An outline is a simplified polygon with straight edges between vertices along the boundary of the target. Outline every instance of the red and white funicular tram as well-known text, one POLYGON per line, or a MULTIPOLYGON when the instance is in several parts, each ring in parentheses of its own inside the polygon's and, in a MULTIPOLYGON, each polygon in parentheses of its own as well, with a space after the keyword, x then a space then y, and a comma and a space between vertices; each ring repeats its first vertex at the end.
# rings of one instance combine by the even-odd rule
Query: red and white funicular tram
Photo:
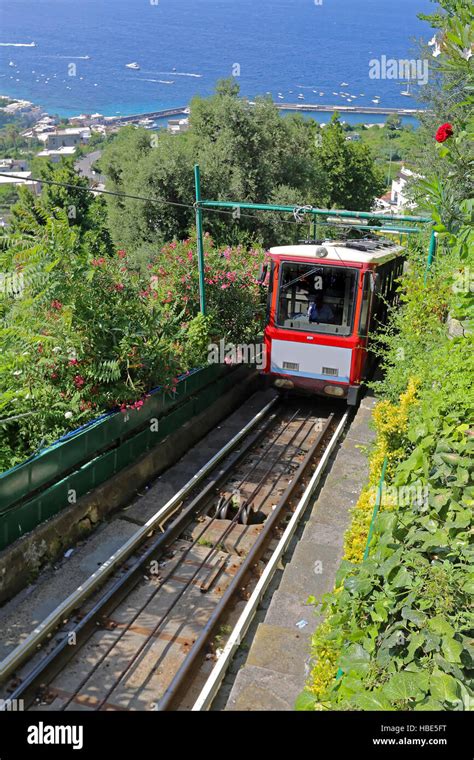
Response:
POLYGON ((267 321, 265 332, 266 366, 264 372, 272 377, 276 387, 301 390, 323 395, 348 399, 347 404, 355 404, 363 381, 371 365, 368 344, 371 334, 386 322, 388 309, 396 297, 396 279, 402 273, 405 249, 388 241, 378 238, 367 240, 328 241, 321 245, 307 244, 270 248, 271 264, 267 321))

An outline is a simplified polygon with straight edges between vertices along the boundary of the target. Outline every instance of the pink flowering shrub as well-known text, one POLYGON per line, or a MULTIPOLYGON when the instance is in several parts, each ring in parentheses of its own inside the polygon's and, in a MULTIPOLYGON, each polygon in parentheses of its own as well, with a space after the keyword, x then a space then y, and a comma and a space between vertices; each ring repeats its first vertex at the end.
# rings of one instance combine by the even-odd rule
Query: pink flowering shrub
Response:
MULTIPOLYGON (((216 248, 210 236, 204 236, 204 257, 207 313, 210 319, 210 329, 214 338, 221 338, 238 343, 254 340, 263 327, 264 308, 261 289, 256 281, 265 258, 265 251, 259 247, 244 250, 243 246, 216 248)), ((175 241, 164 246, 156 256, 150 267, 150 279, 146 297, 157 299, 168 318, 177 313, 181 315, 184 328, 199 311, 199 283, 196 239, 190 238, 180 242, 175 241)))
POLYGON ((142 272, 131 265, 123 248, 110 256, 93 257, 80 245, 76 231, 54 218, 48 224, 47 234, 32 254, 21 246, 9 250, 3 261, 4 269, 23 273, 25 287, 21 298, 0 293, 0 312, 4 327, 0 329, 0 471, 8 468, 66 432, 109 410, 140 410, 150 389, 159 386, 170 392, 175 388, 180 374, 206 361, 208 341, 213 337, 244 341, 260 330, 262 313, 260 289, 255 282, 264 254, 261 250, 226 249, 216 250, 210 238, 205 241, 206 285, 209 317, 205 321, 194 320, 199 311, 198 277, 195 239, 169 243, 142 272))

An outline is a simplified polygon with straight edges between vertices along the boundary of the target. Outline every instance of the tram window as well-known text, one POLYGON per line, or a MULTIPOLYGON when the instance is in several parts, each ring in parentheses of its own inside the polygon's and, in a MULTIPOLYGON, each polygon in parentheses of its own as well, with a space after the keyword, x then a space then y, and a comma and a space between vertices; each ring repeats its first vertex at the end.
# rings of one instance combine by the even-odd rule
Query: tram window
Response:
POLYGON ((373 273, 369 271, 366 271, 364 277, 362 300, 361 312, 359 326, 359 335, 362 337, 367 337, 369 314, 369 310, 371 299, 371 281, 373 273))
POLYGON ((282 327, 329 334, 350 335, 352 331, 355 303, 355 297, 358 272, 347 267, 333 267, 326 265, 317 265, 285 262, 281 268, 277 317, 276 323, 282 327))
POLYGON ((273 298, 273 291, 275 271, 275 266, 273 260, 271 263, 269 279, 267 299, 266 320, 268 324, 270 318, 272 298, 273 298))

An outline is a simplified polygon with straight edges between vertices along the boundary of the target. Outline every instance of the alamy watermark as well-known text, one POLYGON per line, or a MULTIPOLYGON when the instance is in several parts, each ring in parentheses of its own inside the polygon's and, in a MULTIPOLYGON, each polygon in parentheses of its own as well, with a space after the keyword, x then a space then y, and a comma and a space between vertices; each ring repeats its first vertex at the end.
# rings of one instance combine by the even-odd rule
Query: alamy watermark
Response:
POLYGON ((400 59, 388 58, 385 54, 380 57, 369 60, 369 78, 377 80, 396 80, 412 82, 422 86, 428 84, 429 74, 429 68, 428 59, 400 59))
POLYGON ((217 343, 208 344, 208 364, 227 364, 231 365, 244 364, 255 365, 257 369, 263 370, 266 364, 266 354, 265 345, 256 343, 242 344, 227 343, 224 338, 217 343))

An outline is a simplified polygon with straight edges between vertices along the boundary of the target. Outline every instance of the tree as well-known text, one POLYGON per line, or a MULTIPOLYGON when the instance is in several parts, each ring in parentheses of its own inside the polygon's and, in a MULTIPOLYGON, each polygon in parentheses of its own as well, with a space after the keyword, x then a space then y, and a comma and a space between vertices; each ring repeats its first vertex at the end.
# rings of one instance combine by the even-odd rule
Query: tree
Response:
POLYGON ((112 241, 107 227, 106 208, 103 198, 95 197, 89 188, 87 180, 78 175, 71 161, 62 159, 60 164, 37 160, 34 172, 40 180, 45 180, 53 184, 43 184, 41 193, 38 197, 26 187, 20 187, 18 192, 19 200, 11 207, 10 228, 12 233, 35 234, 39 225, 45 225, 45 219, 57 217, 62 211, 66 216, 70 226, 76 228, 83 243, 86 238, 95 255, 104 255, 113 251, 112 241))
MULTIPOLYGON (((195 97, 191 103, 190 130, 185 134, 174 136, 162 131, 151 135, 145 130, 126 128, 121 130, 114 143, 106 148, 101 159, 101 169, 107 177, 107 188, 122 193, 141 196, 153 200, 139 200, 109 197, 107 201, 110 228, 116 243, 135 250, 151 245, 159 245, 173 237, 184 237, 194 222, 194 187, 193 166, 197 161, 201 169, 203 196, 217 200, 249 202, 269 202, 279 186, 290 188, 290 195, 298 198, 298 205, 308 204, 323 205, 327 198, 325 178, 317 159, 315 125, 299 116, 281 118, 279 111, 269 99, 259 98, 253 106, 238 97, 238 87, 233 79, 218 83, 216 94, 210 98, 195 97), (175 204, 160 203, 161 199, 175 204)), ((206 214, 206 228, 218 242, 234 243, 254 237, 273 243, 274 238, 265 214, 227 212, 206 214)))
MULTIPOLYGON (((439 205, 443 222, 449 226, 456 223, 461 202, 473 195, 472 158, 472 111, 473 101, 472 90, 474 58, 469 55, 472 47, 473 27, 472 4, 467 0, 440 0, 438 9, 444 12, 425 17, 436 31, 433 40, 437 44, 422 47, 419 55, 429 60, 429 83, 420 89, 419 98, 426 104, 427 109, 420 119, 418 168, 422 176, 435 177, 440 191, 445 195, 439 205), (441 159, 434 143, 434 136, 439 126, 444 123, 468 125, 465 129, 456 128, 456 137, 460 138, 459 161, 449 162, 441 159), (450 186, 449 196, 440 189, 450 186)), ((415 184, 412 195, 422 208, 426 205, 426 188, 415 184)))
POLYGON ((330 207, 367 211, 371 209, 375 198, 383 192, 384 182, 382 174, 375 164, 369 148, 360 143, 348 142, 337 114, 335 114, 330 123, 322 132, 322 143, 318 154, 321 166, 327 177, 330 207))
POLYGON ((398 130, 402 129, 402 120, 399 114, 390 114, 387 118, 385 127, 391 132, 390 137, 394 136, 393 133, 398 130))

